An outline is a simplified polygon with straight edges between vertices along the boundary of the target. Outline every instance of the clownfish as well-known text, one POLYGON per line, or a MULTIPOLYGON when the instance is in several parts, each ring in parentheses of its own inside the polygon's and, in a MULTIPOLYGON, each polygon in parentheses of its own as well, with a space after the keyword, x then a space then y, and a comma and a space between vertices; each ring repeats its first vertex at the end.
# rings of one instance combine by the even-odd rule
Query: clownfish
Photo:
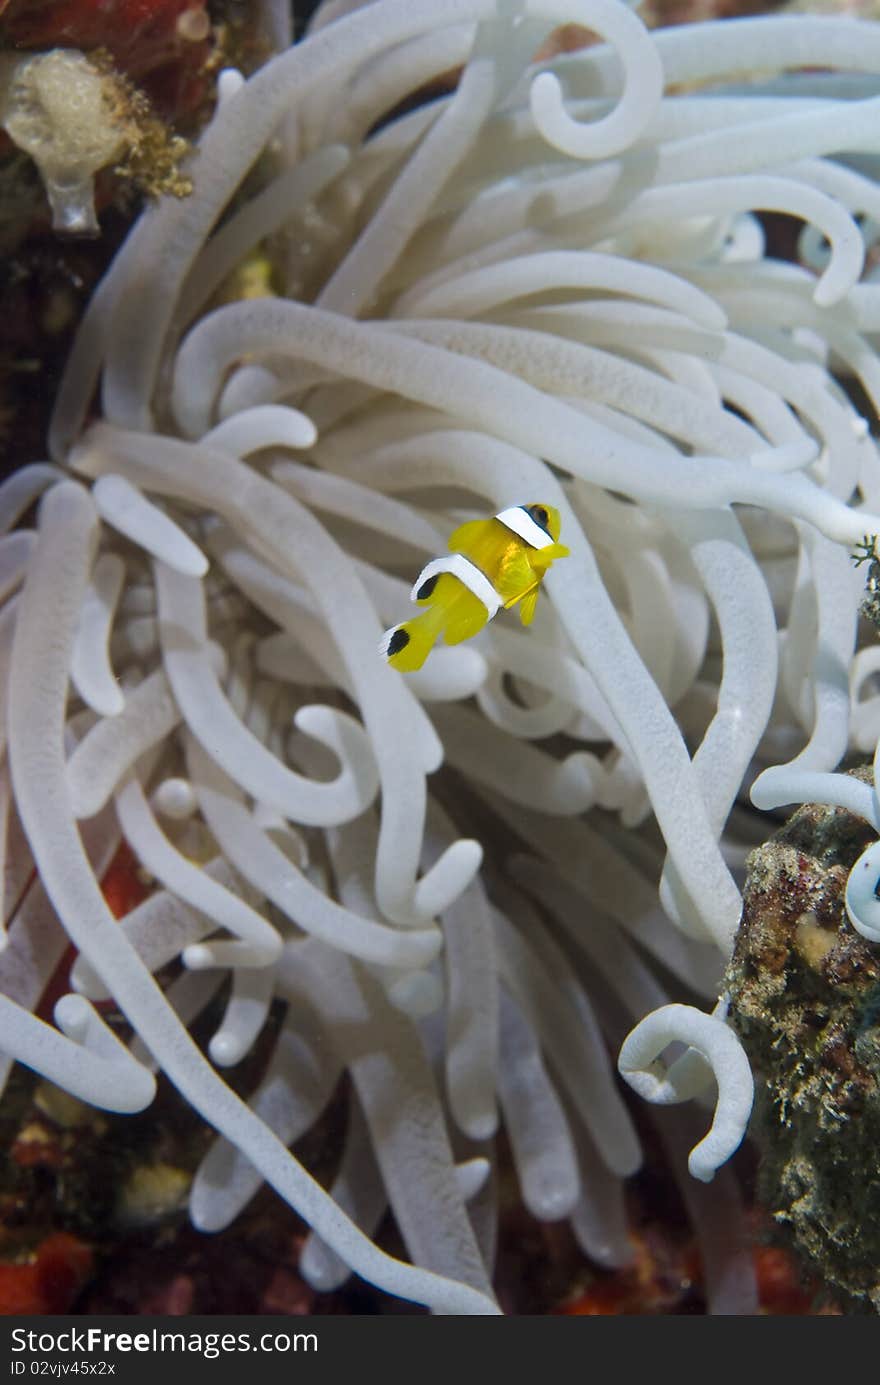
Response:
POLYGON ((519 603, 522 625, 532 623, 540 585, 553 561, 569 555, 569 549, 558 542, 562 522, 557 509, 538 503, 507 508, 491 518, 462 523, 450 536, 448 555, 431 560, 423 569, 413 587, 410 600, 427 608, 421 615, 387 630, 379 647, 381 653, 393 667, 404 673, 420 669, 441 633, 445 644, 454 646, 478 633, 501 609, 508 609, 519 603))

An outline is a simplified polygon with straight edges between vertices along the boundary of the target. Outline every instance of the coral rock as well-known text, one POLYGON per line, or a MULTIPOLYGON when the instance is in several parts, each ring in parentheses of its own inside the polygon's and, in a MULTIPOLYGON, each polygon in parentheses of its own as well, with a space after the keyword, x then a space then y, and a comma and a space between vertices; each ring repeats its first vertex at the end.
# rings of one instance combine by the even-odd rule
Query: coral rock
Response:
POLYGON ((844 893, 849 869, 875 835, 867 824, 844 810, 806 804, 772 840, 751 854, 740 929, 726 982, 731 992, 731 1020, 749 1054, 756 1077, 756 1105, 751 1129, 762 1153, 759 1193, 810 1268, 850 1298, 856 1311, 880 1310, 880 1186, 876 1178, 876 1155, 880 1126, 880 950, 855 933, 845 914, 844 893))

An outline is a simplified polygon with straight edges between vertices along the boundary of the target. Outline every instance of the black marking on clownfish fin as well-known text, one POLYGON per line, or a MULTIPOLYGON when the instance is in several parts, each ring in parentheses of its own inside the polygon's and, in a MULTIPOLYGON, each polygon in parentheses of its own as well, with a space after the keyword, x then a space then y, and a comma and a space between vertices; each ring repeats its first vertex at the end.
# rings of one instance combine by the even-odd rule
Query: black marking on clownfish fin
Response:
POLYGON ((393 668, 401 672, 412 672, 422 667, 434 643, 436 636, 436 622, 432 620, 432 610, 428 610, 419 616, 387 631, 379 647, 379 652, 393 668))
POLYGON ((418 602, 426 601, 430 599, 434 592, 438 582, 440 574, 436 573, 423 582, 416 592, 415 599, 418 602))
POLYGON ((399 625, 386 630, 378 647, 380 655, 389 660, 397 653, 406 646, 410 637, 403 625, 399 625))

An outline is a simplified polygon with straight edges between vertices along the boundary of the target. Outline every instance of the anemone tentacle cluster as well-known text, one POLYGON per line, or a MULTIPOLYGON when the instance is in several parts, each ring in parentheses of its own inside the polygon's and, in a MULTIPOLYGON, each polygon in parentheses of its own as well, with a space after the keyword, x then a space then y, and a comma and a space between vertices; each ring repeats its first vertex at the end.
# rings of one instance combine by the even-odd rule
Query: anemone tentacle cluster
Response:
POLYGON ((84 319, 55 404, 50 454, 0 487, 0 737, 6 944, 0 958, 0 1048, 98 1107, 143 1109, 160 1069, 219 1132, 191 1187, 191 1217, 206 1230, 226 1226, 265 1180, 311 1225, 301 1272, 326 1289, 351 1272, 440 1313, 494 1313, 495 1133, 504 1123, 525 1205, 540 1219, 568 1218, 585 1253, 606 1266, 628 1262, 623 1183, 640 1165, 641 1146, 613 1065, 650 1102, 671 1150, 694 1148, 681 1186, 705 1255, 711 1311, 750 1313, 756 1304, 729 1158, 748 1123, 752 1080, 717 989, 738 923, 742 861, 764 832, 746 793, 759 769, 790 787, 830 775, 877 713, 868 670, 850 686, 861 584, 848 550, 880 526, 880 462, 868 423, 838 381, 854 376, 872 412, 880 399, 880 290, 869 264, 880 213, 880 24, 803 16, 698 24, 651 34, 619 0, 325 0, 305 37, 247 80, 223 73, 217 110, 192 161, 193 196, 148 209, 120 251, 84 319), (422 671, 402 677, 376 654, 382 630, 399 619, 414 575, 460 521, 538 499, 559 509, 570 557, 554 566, 532 628, 497 619, 471 643, 435 650, 422 671), (344 1070, 351 1076, 350 1122, 333 1185, 325 1190, 288 1148, 319 1119, 344 1070), (99 880, 122 834, 157 888, 117 924, 103 900, 99 880), (223 1079, 251 1048, 279 1001, 286 1013, 268 1069, 246 1102, 223 1079), (257 250, 272 262, 274 295, 213 307, 228 275, 257 250), (797 264, 769 257, 757 212, 780 212, 802 223, 797 264), (533 67, 532 57, 561 23, 583 23, 603 42, 533 67), (51 1025, 33 1013, 69 941, 80 954, 51 1025), (205 1055, 190 1036, 189 1024, 217 996, 226 1008, 205 1055), (411 1260, 392 1258, 373 1238, 389 1204, 411 1260), (459 66, 456 89, 412 110, 412 93, 459 66), (131 1026, 130 1043, 106 1026, 94 1004, 111 997, 131 1026), (712 1127, 680 1102, 718 1087, 712 1127))

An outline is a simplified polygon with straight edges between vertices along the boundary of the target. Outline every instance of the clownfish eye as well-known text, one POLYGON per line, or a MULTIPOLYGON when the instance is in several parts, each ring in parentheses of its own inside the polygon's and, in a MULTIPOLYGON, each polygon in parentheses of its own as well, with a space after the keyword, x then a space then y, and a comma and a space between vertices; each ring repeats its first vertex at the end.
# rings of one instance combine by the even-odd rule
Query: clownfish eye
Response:
POLYGON ((548 512, 546 508, 540 505, 531 505, 526 507, 526 511, 536 524, 542 529, 547 530, 549 519, 548 512))

